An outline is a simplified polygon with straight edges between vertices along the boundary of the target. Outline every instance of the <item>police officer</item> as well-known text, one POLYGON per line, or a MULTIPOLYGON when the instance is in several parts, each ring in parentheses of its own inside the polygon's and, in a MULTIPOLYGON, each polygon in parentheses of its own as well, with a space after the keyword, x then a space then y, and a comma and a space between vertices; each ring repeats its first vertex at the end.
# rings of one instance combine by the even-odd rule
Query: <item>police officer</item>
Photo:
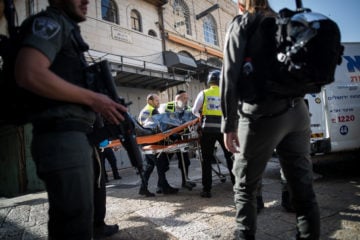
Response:
POLYGON ((234 177, 231 171, 233 166, 232 153, 228 151, 225 147, 222 134, 220 130, 222 112, 220 106, 220 95, 219 84, 220 70, 214 70, 209 73, 207 81, 208 89, 202 91, 198 94, 192 109, 193 114, 201 117, 202 127, 200 142, 203 161, 202 164, 202 178, 203 190, 201 193, 201 197, 210 198, 211 196, 212 180, 211 163, 216 162, 214 152, 216 142, 219 143, 223 150, 224 154, 230 174, 231 180, 234 184, 234 177))
POLYGON ((255 78, 256 74, 250 72, 265 73, 258 63, 268 56, 265 51, 259 51, 259 43, 265 39, 259 39, 255 33, 276 31, 275 23, 276 13, 271 9, 268 0, 245 0, 246 11, 242 17, 236 17, 230 25, 226 37, 224 49, 224 59, 220 86, 221 90, 221 108, 223 112, 222 130, 226 148, 235 154, 233 172, 235 176, 234 195, 236 210, 236 222, 237 226, 236 239, 243 239, 250 240, 255 239, 256 229, 256 190, 266 167, 267 162, 271 157, 275 148, 279 156, 279 160, 287 180, 292 199, 293 206, 296 211, 296 239, 319 239, 320 231, 320 221, 319 210, 313 185, 312 163, 310 157, 310 122, 308 110, 303 97, 299 96, 293 97, 285 97, 268 91, 270 84, 259 84, 267 81, 269 76, 264 74, 262 79, 255 78), (254 63, 252 71, 244 72, 245 60, 250 64, 254 63), (258 55, 254 55, 253 59, 245 59, 249 51, 257 51, 258 55), (252 30, 258 22, 256 31, 252 30), (248 88, 244 88, 245 83, 248 88))
MULTIPOLYGON (((118 124, 124 120, 122 112, 127 111, 126 107, 113 101, 107 96, 93 91, 86 88, 85 68, 83 52, 87 50, 88 46, 82 39, 78 23, 85 21, 89 0, 49 0, 50 6, 45 10, 25 20, 21 27, 22 36, 21 47, 16 60, 15 75, 17 83, 37 96, 35 108, 32 113, 33 135, 31 148, 38 175, 44 182, 48 194, 49 206, 49 216, 48 229, 49 239, 91 239, 93 234, 93 204, 94 193, 93 154, 94 150, 86 135, 91 131, 96 118, 95 111, 100 114, 113 124, 118 124)), ((34 99, 29 99, 30 104, 34 99)))
MULTIPOLYGON (((158 193, 169 194, 174 194, 178 192, 178 189, 170 186, 166 178, 166 172, 169 167, 169 163, 167 157, 164 152, 159 155, 151 154, 145 154, 145 161, 146 163, 144 171, 144 177, 146 181, 146 186, 142 182, 139 192, 140 195, 144 195, 147 197, 152 197, 156 195, 149 191, 147 186, 151 173, 153 172, 154 166, 156 166, 158 175, 158 193)), ((152 93, 147 96, 147 104, 141 111, 137 120, 143 125, 146 120, 152 116, 159 113, 158 109, 160 105, 160 100, 157 94, 152 93)))
MULTIPOLYGON (((184 90, 180 90, 176 93, 175 98, 175 100, 173 101, 168 102, 162 105, 159 110, 160 113, 169 112, 169 113, 174 112, 192 111, 190 106, 188 106, 188 97, 189 99, 187 92, 184 90)), ((178 168, 180 169, 182 178, 182 187, 192 190, 192 188, 196 186, 196 183, 190 181, 188 177, 189 167, 191 163, 190 161, 189 154, 188 152, 181 152, 177 151, 176 155, 178 159, 178 168)), ((172 155, 170 155, 171 159, 172 155)))

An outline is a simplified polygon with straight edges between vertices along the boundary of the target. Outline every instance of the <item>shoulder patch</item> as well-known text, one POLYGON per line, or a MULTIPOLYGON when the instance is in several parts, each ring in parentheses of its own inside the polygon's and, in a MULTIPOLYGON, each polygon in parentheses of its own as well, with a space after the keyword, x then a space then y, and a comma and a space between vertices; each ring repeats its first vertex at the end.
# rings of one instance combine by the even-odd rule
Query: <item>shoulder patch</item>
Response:
POLYGON ((61 27, 57 22, 52 19, 48 17, 38 17, 40 18, 36 18, 33 23, 32 30, 33 34, 41 38, 48 40, 55 36, 59 31, 61 28, 61 27))

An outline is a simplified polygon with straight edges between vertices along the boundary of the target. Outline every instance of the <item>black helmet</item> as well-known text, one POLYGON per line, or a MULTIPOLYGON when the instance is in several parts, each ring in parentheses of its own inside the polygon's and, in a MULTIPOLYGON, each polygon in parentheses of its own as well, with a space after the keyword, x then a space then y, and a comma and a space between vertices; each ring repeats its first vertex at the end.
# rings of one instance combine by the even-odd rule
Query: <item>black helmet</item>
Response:
POLYGON ((210 72, 209 72, 207 81, 207 85, 213 84, 218 85, 219 85, 220 79, 220 70, 214 70, 210 72))

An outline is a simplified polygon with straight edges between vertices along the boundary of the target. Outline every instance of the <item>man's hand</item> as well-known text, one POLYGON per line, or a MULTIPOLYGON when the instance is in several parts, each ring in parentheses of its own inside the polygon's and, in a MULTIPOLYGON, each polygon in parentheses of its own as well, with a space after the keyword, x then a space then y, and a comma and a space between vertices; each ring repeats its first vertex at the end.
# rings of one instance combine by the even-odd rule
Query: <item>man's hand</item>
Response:
POLYGON ((238 149, 240 146, 239 140, 236 132, 230 132, 228 133, 224 133, 224 143, 227 150, 233 153, 239 153, 239 151, 238 149))
POLYGON ((106 95, 98 93, 97 94, 96 99, 92 102, 91 107, 93 110, 99 113, 104 117, 111 123, 116 125, 125 119, 124 118, 123 113, 128 111, 128 109, 123 105, 114 101, 106 95))

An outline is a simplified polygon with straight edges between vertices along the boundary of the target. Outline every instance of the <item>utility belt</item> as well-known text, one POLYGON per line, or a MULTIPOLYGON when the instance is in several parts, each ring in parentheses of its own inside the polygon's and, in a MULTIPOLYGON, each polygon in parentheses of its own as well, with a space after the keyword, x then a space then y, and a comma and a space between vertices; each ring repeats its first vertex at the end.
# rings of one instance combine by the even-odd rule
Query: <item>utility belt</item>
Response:
POLYGON ((249 103, 244 102, 240 103, 239 108, 240 113, 244 116, 252 119, 271 118, 277 117, 287 112, 301 102, 304 101, 303 97, 295 97, 291 98, 274 98, 257 104, 249 103))
POLYGON ((203 132, 220 133, 221 125, 221 116, 215 115, 203 115, 202 118, 202 123, 201 127, 203 132))
POLYGON ((35 122, 33 123, 34 133, 37 134, 41 134, 55 132, 77 131, 83 132, 87 134, 92 132, 93 130, 93 126, 88 124, 84 122, 73 120, 60 120, 62 121, 56 120, 48 120, 46 121, 35 122))

